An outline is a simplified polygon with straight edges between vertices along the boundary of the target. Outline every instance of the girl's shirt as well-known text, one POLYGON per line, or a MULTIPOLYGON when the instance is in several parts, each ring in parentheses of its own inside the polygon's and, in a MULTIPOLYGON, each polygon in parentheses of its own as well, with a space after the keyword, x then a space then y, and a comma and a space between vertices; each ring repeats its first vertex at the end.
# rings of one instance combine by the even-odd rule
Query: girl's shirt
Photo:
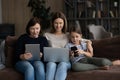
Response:
POLYGON ((25 44, 40 44, 40 52, 44 53, 43 52, 43 47, 47 47, 48 46, 48 42, 46 38, 42 36, 40 36, 37 38, 32 38, 28 36, 30 35, 24 34, 20 36, 17 41, 16 45, 16 49, 15 53, 17 53, 15 55, 16 61, 20 60, 20 54, 26 53, 25 52, 25 44))
MULTIPOLYGON (((85 41, 81 41, 80 45, 77 45, 77 46, 72 43, 67 43, 65 46, 65 48, 69 48, 67 49, 71 50, 71 47, 76 46, 78 48, 76 49, 87 50, 87 46, 85 45, 87 45, 85 41)), ((85 55, 82 54, 77 57, 73 57, 71 60, 72 63, 75 63, 79 61, 80 59, 85 58, 85 55)))
POLYGON ((44 34, 47 39, 50 46, 52 47, 59 48, 63 48, 65 45, 66 44, 68 43, 68 34, 56 35, 52 33, 46 33, 44 34))

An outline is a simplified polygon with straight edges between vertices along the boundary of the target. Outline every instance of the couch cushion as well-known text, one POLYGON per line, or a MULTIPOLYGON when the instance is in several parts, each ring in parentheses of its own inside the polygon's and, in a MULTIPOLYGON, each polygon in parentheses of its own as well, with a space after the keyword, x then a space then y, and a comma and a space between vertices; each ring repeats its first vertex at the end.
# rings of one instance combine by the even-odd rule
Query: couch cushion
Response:
POLYGON ((0 70, 0 80, 25 80, 23 78, 25 77, 20 73, 15 70, 16 69, 10 68, 6 68, 2 70, 0 70))
POLYGON ((68 73, 67 80, 120 80, 120 66, 111 66, 109 70, 94 70, 90 71, 78 72, 69 71, 68 73))
POLYGON ((7 36, 6 40, 5 41, 5 49, 6 63, 6 67, 13 67, 14 61, 14 51, 17 38, 16 36, 7 36))

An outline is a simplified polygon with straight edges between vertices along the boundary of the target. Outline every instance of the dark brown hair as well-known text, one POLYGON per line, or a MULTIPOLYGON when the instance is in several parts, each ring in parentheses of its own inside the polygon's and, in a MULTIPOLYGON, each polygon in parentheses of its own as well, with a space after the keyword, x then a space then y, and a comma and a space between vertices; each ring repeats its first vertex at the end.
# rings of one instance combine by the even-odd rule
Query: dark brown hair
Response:
POLYGON ((65 15, 61 12, 55 12, 53 15, 51 22, 51 32, 54 33, 55 31, 54 24, 54 20, 58 18, 59 18, 63 19, 64 23, 64 25, 62 31, 64 33, 66 33, 67 29, 67 21, 65 15))
POLYGON ((82 34, 80 27, 76 26, 72 26, 69 31, 69 33, 74 32, 79 33, 77 34, 82 34))
MULTIPOLYGON (((40 19, 36 17, 34 17, 30 19, 26 27, 26 33, 30 35, 30 29, 29 31, 30 27, 31 27, 35 25, 36 23, 41 24, 40 19)), ((41 26, 41 25, 40 24, 40 26, 41 26)), ((41 30, 40 31, 41 33, 41 30)))

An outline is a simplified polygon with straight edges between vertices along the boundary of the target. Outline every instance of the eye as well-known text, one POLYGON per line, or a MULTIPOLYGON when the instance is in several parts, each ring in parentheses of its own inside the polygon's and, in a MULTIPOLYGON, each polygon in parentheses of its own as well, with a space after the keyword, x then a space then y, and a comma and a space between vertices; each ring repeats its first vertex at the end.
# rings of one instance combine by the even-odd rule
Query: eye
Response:
POLYGON ((76 36, 77 39, 79 36, 76 36))
POLYGON ((31 27, 30 29, 33 30, 35 29, 31 27))
POLYGON ((36 28, 37 31, 39 28, 36 28))
POLYGON ((61 24, 62 24, 62 22, 58 23, 61 24))

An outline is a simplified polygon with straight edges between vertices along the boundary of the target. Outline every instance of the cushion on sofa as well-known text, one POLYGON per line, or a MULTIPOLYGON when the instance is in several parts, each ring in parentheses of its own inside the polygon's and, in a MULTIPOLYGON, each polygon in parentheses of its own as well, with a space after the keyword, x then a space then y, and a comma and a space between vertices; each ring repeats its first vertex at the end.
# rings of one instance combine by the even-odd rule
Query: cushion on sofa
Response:
POLYGON ((72 71, 68 72, 67 80, 119 80, 120 78, 120 66, 111 66, 109 70, 95 70, 80 72, 74 72, 72 71))
POLYGON ((22 78, 24 78, 23 74, 20 74, 19 72, 12 68, 5 68, 1 70, 0 71, 0 80, 25 80, 22 78))

